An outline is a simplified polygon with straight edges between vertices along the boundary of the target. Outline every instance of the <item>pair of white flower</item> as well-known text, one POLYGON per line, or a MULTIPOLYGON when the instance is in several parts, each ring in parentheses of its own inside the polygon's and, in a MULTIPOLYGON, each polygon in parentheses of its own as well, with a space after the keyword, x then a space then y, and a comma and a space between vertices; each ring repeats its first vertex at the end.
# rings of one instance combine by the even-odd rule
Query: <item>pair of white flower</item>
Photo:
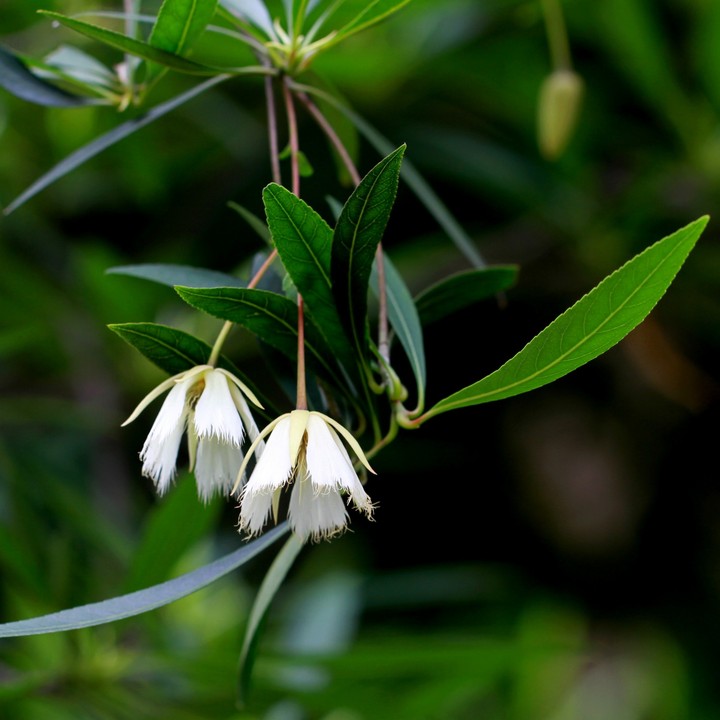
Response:
POLYGON ((272 514, 276 516, 282 489, 294 480, 288 511, 288 520, 293 531, 303 540, 329 538, 345 529, 349 518, 341 494, 346 493, 356 508, 371 517, 372 503, 362 486, 348 454, 337 433, 346 440, 364 466, 373 472, 360 446, 348 431, 334 420, 318 412, 297 410, 279 417, 259 433, 245 398, 262 407, 250 389, 230 372, 204 364, 171 377, 147 395, 124 424, 132 422, 153 401, 169 389, 168 394, 142 448, 143 474, 152 478, 160 495, 167 490, 175 476, 177 456, 183 433, 187 428, 190 468, 194 471, 200 497, 207 502, 215 492, 228 493, 242 485, 249 458, 255 454, 258 461, 241 495, 240 529, 251 535, 260 533, 272 514), (241 448, 246 429, 252 443, 245 458, 241 448))

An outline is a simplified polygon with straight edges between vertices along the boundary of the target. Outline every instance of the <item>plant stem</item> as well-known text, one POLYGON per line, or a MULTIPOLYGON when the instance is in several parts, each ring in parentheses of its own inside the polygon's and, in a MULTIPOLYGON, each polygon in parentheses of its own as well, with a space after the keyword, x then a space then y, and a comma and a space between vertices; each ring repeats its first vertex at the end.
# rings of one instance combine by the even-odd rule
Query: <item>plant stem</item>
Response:
POLYGON ((269 147, 273 181, 282 185, 282 181, 279 156, 278 139, 277 113, 274 93, 273 78, 267 75, 264 80, 265 86, 266 103, 268 123, 269 147))
POLYGON ((307 410, 307 394, 306 389, 305 366, 304 327, 304 303, 301 295, 298 295, 298 337, 297 380, 296 409, 307 410))
MULTIPOLYGON (((359 173, 347 149, 331 124, 313 101, 304 92, 296 92, 297 97, 303 103, 330 141, 342 160, 356 187, 362 182, 359 173)), ((382 243, 379 243, 375 253, 378 278, 378 300, 379 304, 378 319, 378 350, 382 358, 389 364, 389 350, 386 283, 385 278, 382 243)))
POLYGON ((554 69, 571 69, 572 65, 565 23, 562 11, 560 0, 542 0, 542 5, 552 62, 554 69))

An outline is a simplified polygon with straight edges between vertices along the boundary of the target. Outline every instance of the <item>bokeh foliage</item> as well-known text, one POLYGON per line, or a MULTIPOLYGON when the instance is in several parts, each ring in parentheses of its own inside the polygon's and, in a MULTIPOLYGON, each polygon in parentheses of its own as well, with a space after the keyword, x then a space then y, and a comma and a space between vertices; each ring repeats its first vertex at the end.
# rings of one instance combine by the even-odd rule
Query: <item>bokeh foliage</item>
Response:
MULTIPOLYGON (((715 685, 720 546, 716 529, 720 507, 714 462, 720 340, 720 254, 712 225, 652 318, 607 356, 560 383, 528 396, 443 417, 401 440, 377 459, 377 521, 330 545, 306 550, 270 616, 248 708, 235 709, 238 655, 249 604, 270 557, 263 556, 244 572, 149 616, 109 627, 0 643, 0 715, 15 718, 458 718, 711 718, 720 711, 715 685)), ((236 546, 236 510, 219 504, 200 507, 187 480, 162 504, 152 497, 135 456, 144 429, 118 429, 134 403, 162 376, 105 329, 105 324, 155 319, 212 340, 218 322, 190 311, 170 292, 135 279, 103 275, 112 265, 169 260, 229 271, 246 266, 263 241, 226 204, 229 197, 261 215, 260 188, 269 180, 262 91, 259 80, 237 78, 105 152, 0 223, 0 551, 3 619, 16 619, 99 599, 166 579, 236 546)), ((437 400, 498 365, 604 275, 656 239, 715 208, 720 182, 720 11, 712 1, 568 0, 564 4, 575 68, 585 81, 584 105, 575 137, 557 162, 542 160, 536 142, 537 96, 550 64, 539 2, 414 0, 399 16, 317 59, 316 72, 397 145, 406 141, 408 158, 429 178, 490 261, 521 265, 520 281, 501 305, 492 300, 429 328, 427 368, 437 400), (447 357, 447 337, 467 336, 463 351, 447 357)), ((4 93, 0 97, 0 201, 5 205, 55 162, 126 117, 109 108, 47 109, 27 105, 4 93)), ((384 245, 414 291, 467 264, 413 196, 402 185, 384 245)), ((0 25, 4 44, 37 55, 75 37, 34 15, 39 7, 68 14, 98 6, 85 0, 45 2, 8 1, 0 25)), ((308 118, 302 118, 303 149, 314 169, 303 196, 316 208, 336 170, 330 151, 308 118)), ((255 343, 239 333, 231 342, 233 356, 249 375, 265 362, 255 343)), ((160 102, 197 81, 170 74, 149 100, 160 102)), ((367 171, 379 157, 361 140, 359 162, 367 171)), ((111 63, 121 56, 81 40, 83 48, 111 63)))

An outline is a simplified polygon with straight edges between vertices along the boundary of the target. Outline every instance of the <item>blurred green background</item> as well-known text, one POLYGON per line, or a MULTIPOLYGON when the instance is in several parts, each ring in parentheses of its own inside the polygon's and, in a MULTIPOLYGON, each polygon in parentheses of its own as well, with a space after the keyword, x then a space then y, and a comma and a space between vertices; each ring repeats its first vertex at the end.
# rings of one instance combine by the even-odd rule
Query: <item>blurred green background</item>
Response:
MULTIPOLYGON (((716 464, 720 338, 720 250, 714 218, 666 297, 643 325, 607 355, 551 386, 510 400, 442 416, 397 441, 376 459, 370 493, 378 505, 375 524, 353 517, 353 532, 329 544, 307 547, 272 609, 260 647, 254 689, 245 710, 235 705, 238 658, 247 611, 273 553, 186 600, 134 620, 77 632, 0 641, 0 718, 11 720, 186 718, 293 720, 707 720, 720 716, 717 674, 720 640, 720 494, 716 464)), ((10 621, 102 599, 166 579, 237 547, 236 510, 229 504, 198 505, 190 477, 161 502, 154 497, 136 459, 151 418, 121 430, 119 424, 162 375, 104 327, 107 323, 151 320, 181 327, 212 342, 218 323, 191 311, 167 288, 104 273, 110 265, 170 261, 236 272, 260 247, 260 241, 230 208, 228 199, 261 213, 260 190, 269 180, 261 82, 239 79, 209 92, 97 157, 0 222, 0 619, 10 621)), ((489 301, 426 329, 430 403, 497 367, 602 277, 648 245, 716 207, 720 182, 720 4, 711 0, 566 0, 564 4, 575 68, 586 84, 578 131, 561 159, 549 163, 536 148, 538 91, 551 66, 540 3, 508 0, 415 0, 394 19, 339 46, 312 67, 395 144, 408 143, 407 156, 426 176, 490 262, 520 264, 520 280, 503 302, 489 301)), ((0 93, 0 203, 5 205, 62 157, 126 118, 110 108, 48 109, 23 103, 0 93)), ((467 264, 408 188, 402 186, 384 245, 414 291, 467 264)), ((112 64, 122 58, 37 17, 39 7, 68 14, 99 6, 86 0, 5 0, 0 15, 0 39, 15 50, 39 56, 68 41, 112 64)), ((309 117, 301 114, 301 143, 316 172, 303 182, 303 197, 322 210, 327 192, 344 199, 327 146, 309 117)), ((238 333, 228 347, 247 374, 261 378, 265 362, 252 338, 238 333)), ((193 80, 170 74, 149 100, 157 103, 192 86, 193 80)), ((361 140, 358 164, 366 172, 379 156, 361 140)))

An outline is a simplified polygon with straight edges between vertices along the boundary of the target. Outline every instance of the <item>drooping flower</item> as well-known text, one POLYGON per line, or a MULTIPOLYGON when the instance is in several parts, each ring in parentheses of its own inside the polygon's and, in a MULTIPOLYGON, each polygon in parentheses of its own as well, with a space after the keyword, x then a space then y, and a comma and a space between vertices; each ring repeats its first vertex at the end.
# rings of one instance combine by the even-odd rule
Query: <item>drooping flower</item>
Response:
POLYGON ((241 446, 246 431, 252 441, 258 439, 258 429, 245 398, 262 408, 252 391, 229 371, 207 365, 201 365, 168 378, 144 398, 123 425, 129 424, 155 399, 169 390, 140 453, 143 474, 153 480, 159 494, 166 492, 175 476, 177 456, 183 434, 187 430, 190 469, 194 471, 199 497, 206 502, 217 492, 227 494, 233 486, 243 459, 241 446))
POLYGON ((271 435, 242 493, 239 528, 252 535, 258 534, 269 520, 271 513, 276 514, 282 488, 294 481, 289 503, 288 518, 291 528, 303 541, 309 538, 316 540, 328 538, 344 530, 349 518, 342 494, 347 494, 349 504, 370 517, 374 508, 361 483, 338 433, 345 439, 360 461, 370 472, 374 473, 356 439, 336 421, 319 412, 303 410, 295 410, 278 418, 265 428, 250 448, 239 473, 240 478, 257 445, 266 435, 271 435))

